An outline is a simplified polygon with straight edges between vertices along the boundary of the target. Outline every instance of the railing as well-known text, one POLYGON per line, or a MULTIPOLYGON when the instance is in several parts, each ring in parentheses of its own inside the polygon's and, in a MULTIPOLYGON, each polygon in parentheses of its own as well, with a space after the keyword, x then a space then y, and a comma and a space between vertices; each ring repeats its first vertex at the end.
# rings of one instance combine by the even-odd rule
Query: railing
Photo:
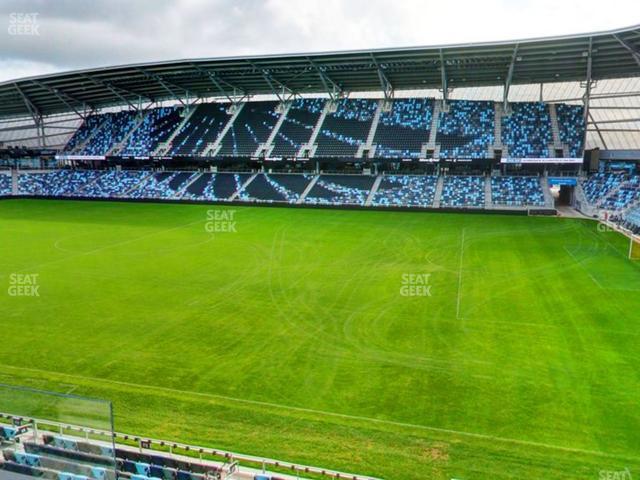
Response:
MULTIPOLYGON (((141 452, 150 451, 156 454, 166 454, 167 448, 170 455, 177 454, 176 450, 198 455, 194 458, 203 461, 205 456, 222 457, 225 464, 242 466, 248 463, 264 471, 272 468, 289 471, 294 475, 312 474, 335 479, 364 480, 381 480, 375 477, 364 476, 327 469, 299 464, 262 457, 216 449, 184 444, 177 442, 154 439, 147 437, 116 432, 113 432, 113 439, 117 448, 121 445, 128 446, 125 442, 134 443, 141 452)), ((4 418, 14 424, 21 424, 30 423, 36 432, 43 432, 69 435, 70 432, 78 432, 78 436, 88 440, 97 435, 108 438, 112 435, 109 431, 29 417, 18 416, 6 413, 0 413, 0 419, 4 418), (58 431, 52 431, 49 427, 56 427, 58 431)))

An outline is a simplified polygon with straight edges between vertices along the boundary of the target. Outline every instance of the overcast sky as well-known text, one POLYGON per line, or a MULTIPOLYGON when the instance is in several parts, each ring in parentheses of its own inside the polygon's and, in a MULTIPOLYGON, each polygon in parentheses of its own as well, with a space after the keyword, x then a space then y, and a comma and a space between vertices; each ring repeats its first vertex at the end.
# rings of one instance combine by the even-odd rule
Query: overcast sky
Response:
POLYGON ((442 44, 475 41, 505 40, 606 30, 640 24, 640 0, 438 0, 139 0, 54 0, 28 1, 0 0, 0 81, 33 75, 82 68, 159 60, 251 54, 262 54, 442 44))

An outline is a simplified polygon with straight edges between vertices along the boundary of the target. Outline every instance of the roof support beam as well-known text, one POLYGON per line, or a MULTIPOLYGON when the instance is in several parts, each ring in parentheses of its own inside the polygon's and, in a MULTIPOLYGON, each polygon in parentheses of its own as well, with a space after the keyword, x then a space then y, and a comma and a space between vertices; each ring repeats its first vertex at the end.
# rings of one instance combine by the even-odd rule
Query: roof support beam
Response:
POLYGON ((394 96, 394 88, 391 82, 390 82, 383 69, 376 59, 373 53, 371 53, 371 58, 376 68, 381 87, 383 91, 386 100, 392 100, 394 96))
POLYGON ((227 98, 233 105, 242 101, 246 95, 243 89, 241 89, 219 77, 216 73, 202 68, 197 65, 193 64, 192 65, 195 69, 203 75, 207 76, 211 82, 221 94, 227 98), (229 95, 228 91, 223 86, 223 84, 229 87, 233 90, 233 94, 229 95))
MULTIPOLYGON (((589 111, 589 118, 595 129, 605 149, 608 149, 608 147, 597 122, 594 119, 591 113, 589 111)), ((586 131, 588 131, 588 128, 585 128, 586 131)), ((585 148, 586 146, 586 140, 585 142, 585 148)))
POLYGON ((440 61, 441 83, 441 87, 443 95, 443 106, 446 110, 448 99, 448 82, 444 57, 443 51, 441 48, 439 51, 440 61))
POLYGON ((79 103, 82 105, 85 111, 89 110, 93 110, 93 108, 85 102, 77 99, 66 93, 59 90, 59 89, 51 87, 35 80, 31 82, 39 87, 44 89, 51 93, 62 102, 79 117, 83 120, 86 118, 86 114, 81 114, 74 106, 69 103, 66 99, 79 103))
POLYGON ((629 42, 623 39, 617 34, 613 34, 613 36, 624 48, 628 50, 638 65, 640 67, 640 49, 635 46, 629 42))
POLYGON ((314 70, 317 72, 326 92, 332 100, 336 100, 338 97, 344 93, 342 88, 334 81, 327 75, 325 69, 320 67, 308 56, 307 59, 314 70))
POLYGON ((14 86, 23 100, 24 103, 30 113, 35 125, 38 138, 38 143, 40 147, 46 146, 46 136, 44 126, 43 117, 40 111, 37 106, 33 104, 33 103, 26 93, 19 87, 17 83, 14 83, 14 86))
POLYGON ((157 74, 141 69, 138 70, 146 77, 150 79, 154 80, 164 89, 176 100, 187 108, 189 99, 190 96, 197 97, 191 93, 188 89, 172 83, 166 80, 161 76, 157 74), (187 104, 183 101, 181 96, 176 93, 173 89, 183 90, 186 94, 186 98, 187 104))
POLYGON ((517 60, 518 56, 518 52, 519 44, 515 44, 511 60, 505 81, 503 95, 503 110, 507 112, 508 102, 508 98, 511 85, 515 68, 515 64, 517 60))
MULTIPOLYGON (((590 107, 592 84, 592 61, 593 39, 591 36, 589 39, 587 54, 587 61, 586 80, 585 91, 583 99, 584 111, 584 121, 585 129, 583 141, 583 148, 586 148, 588 122, 590 118, 593 122, 593 117, 590 112, 590 107)), ((603 142, 604 145, 604 139, 600 138, 603 142)))
POLYGON ((291 96, 295 96, 297 92, 295 92, 285 84, 274 77, 268 70, 269 69, 259 67, 252 62, 247 59, 247 63, 255 70, 260 72, 262 76, 269 86, 273 93, 281 102, 285 102, 285 93, 288 92, 291 96), (280 87, 280 89, 276 88, 275 84, 280 87))
POLYGON ((106 88, 117 97, 121 100, 126 103, 135 110, 139 109, 133 104, 125 97, 116 90, 111 83, 100 80, 87 74, 82 75, 90 81, 99 86, 106 88))

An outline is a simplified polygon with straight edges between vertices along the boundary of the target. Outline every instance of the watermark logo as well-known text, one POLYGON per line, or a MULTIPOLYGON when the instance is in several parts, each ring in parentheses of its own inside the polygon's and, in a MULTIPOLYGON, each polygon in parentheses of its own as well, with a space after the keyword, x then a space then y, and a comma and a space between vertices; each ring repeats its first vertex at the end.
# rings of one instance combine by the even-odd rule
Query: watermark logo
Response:
POLYGON ((407 297, 430 297, 432 296, 430 280, 431 274, 429 273, 404 273, 402 276, 400 291, 400 295, 407 297))
POLYGON ((633 480, 629 468, 625 468, 624 470, 615 471, 611 470, 601 470, 599 473, 599 480, 633 480))
POLYGON ((610 224, 606 223, 602 223, 600 221, 597 225, 597 230, 600 234, 601 233, 615 232, 615 228, 613 228, 610 224))
POLYGON ((39 26, 40 27, 38 20, 39 13, 14 13, 9 14, 9 22, 8 31, 9 35, 18 36, 40 36, 39 26))
POLYGON ((205 224, 205 230, 209 233, 237 233, 236 224, 236 210, 229 210, 226 209, 222 210, 207 210, 207 220, 205 224))
POLYGON ((8 292, 9 296, 18 297, 40 297, 39 288, 39 274, 34 273, 28 274, 11 273, 9 280, 9 285, 8 292))

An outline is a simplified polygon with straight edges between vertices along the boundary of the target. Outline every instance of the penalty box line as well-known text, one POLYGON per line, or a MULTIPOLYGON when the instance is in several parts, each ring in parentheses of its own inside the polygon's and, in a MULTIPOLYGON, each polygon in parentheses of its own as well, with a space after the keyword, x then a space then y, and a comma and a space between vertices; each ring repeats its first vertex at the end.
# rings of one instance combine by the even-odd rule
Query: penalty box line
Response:
POLYGON ((524 440, 515 439, 484 434, 415 424, 404 422, 320 410, 249 399, 245 399, 223 395, 185 390, 167 387, 148 385, 122 381, 72 374, 63 373, 41 369, 0 364, 2 368, 61 376, 81 380, 131 387, 139 389, 171 393, 175 393, 245 404, 324 416, 379 424, 463 436, 484 440, 497 441, 517 445, 537 447, 566 452, 592 455, 610 458, 638 461, 640 457, 611 454, 606 452, 575 448, 524 440))

